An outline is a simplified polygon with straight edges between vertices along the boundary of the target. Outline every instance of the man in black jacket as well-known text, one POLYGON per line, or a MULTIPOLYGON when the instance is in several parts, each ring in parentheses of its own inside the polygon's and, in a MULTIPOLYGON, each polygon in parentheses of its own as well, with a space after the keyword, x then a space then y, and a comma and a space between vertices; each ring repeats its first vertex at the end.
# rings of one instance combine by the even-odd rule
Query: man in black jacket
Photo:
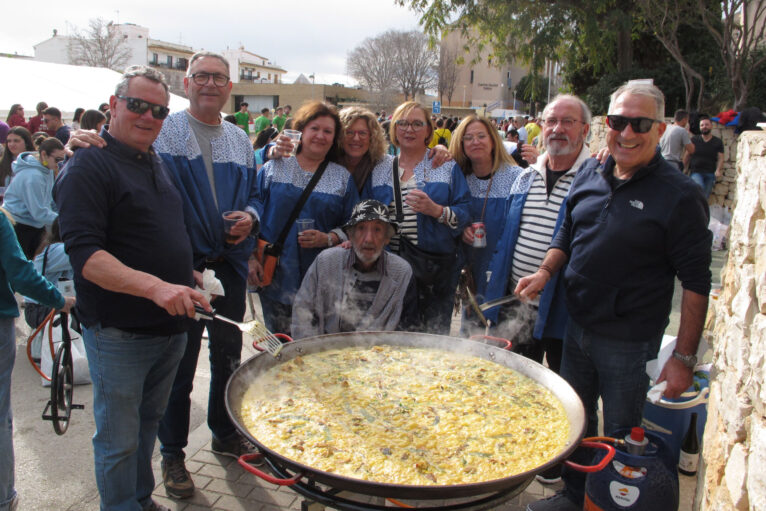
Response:
MULTIPOLYGON (((663 129, 664 96, 656 86, 630 82, 613 93, 607 118, 607 143, 612 156, 602 165, 593 159, 586 162, 573 183, 567 201, 566 218, 537 272, 520 280, 515 292, 523 298, 534 298, 551 276, 569 261, 564 275, 569 315, 560 374, 574 387, 584 404, 588 423, 586 437, 597 433, 597 400, 602 398, 605 434, 640 425, 648 384, 645 363, 656 357, 669 316, 676 275, 683 285, 682 311, 676 348, 657 381, 667 381, 665 396, 673 399, 691 385, 695 357, 704 322, 710 285, 711 236, 708 230, 708 207, 697 185, 662 158, 656 148, 663 129)), ((551 498, 528 505, 531 511, 583 509, 585 474, 564 469, 565 490, 551 498)), ((589 453, 575 453, 573 459, 588 464, 589 453)))

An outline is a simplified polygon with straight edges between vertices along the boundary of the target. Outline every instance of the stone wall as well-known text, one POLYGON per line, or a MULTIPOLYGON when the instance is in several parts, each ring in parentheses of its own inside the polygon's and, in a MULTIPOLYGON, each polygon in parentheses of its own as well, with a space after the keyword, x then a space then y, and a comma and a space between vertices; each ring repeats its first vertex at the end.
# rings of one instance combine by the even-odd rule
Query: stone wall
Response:
POLYGON ((736 199, 731 226, 728 262, 723 271, 721 293, 710 309, 707 326, 714 350, 714 366, 702 459, 704 467, 699 476, 696 503, 699 510, 766 510, 766 361, 766 132, 747 132, 740 137, 737 149, 740 156, 736 166, 736 199))
MULTIPOLYGON (((725 151, 724 158, 723 176, 717 182, 714 188, 709 201, 710 205, 723 205, 731 209, 735 198, 737 171, 736 172, 737 139, 732 128, 713 123, 712 134, 722 139, 725 151)), ((592 153, 606 146, 606 129, 604 116, 593 117, 591 125, 592 136, 589 146, 592 153)), ((673 119, 666 119, 666 122, 671 123, 673 119)))

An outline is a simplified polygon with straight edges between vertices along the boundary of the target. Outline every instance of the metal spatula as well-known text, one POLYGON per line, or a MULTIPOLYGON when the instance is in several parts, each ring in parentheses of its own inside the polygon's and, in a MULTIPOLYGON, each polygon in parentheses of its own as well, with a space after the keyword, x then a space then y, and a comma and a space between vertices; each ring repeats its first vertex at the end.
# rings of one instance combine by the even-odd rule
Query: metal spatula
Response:
POLYGON ((275 357, 280 352, 283 346, 282 342, 271 332, 268 330, 264 324, 257 320, 252 320, 244 323, 235 321, 231 319, 213 312, 208 312, 198 306, 194 306, 198 315, 212 320, 219 320, 236 326, 244 333, 252 336, 258 339, 262 339, 257 345, 275 357))

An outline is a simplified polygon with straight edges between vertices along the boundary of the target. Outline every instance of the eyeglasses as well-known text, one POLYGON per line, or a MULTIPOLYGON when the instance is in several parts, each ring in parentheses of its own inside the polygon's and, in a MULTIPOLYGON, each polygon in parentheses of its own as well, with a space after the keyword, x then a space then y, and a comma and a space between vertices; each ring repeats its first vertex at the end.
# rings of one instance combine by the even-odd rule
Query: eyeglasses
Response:
POLYGON ((120 99, 125 100, 127 109, 132 112, 140 115, 144 114, 147 110, 151 109, 152 117, 159 120, 165 119, 168 115, 170 110, 167 106, 165 106, 149 102, 138 98, 122 96, 116 96, 120 99))
POLYGON ((480 134, 476 135, 466 135, 462 137, 462 141, 466 143, 469 143, 475 140, 482 142, 488 139, 489 137, 488 135, 484 134, 480 134))
POLYGON ((56 163, 60 163, 64 161, 65 159, 65 157, 58 156, 60 157, 54 157, 54 159, 56 163))
POLYGON ((545 118, 544 123, 545 127, 550 128, 554 128, 558 123, 565 129, 570 129, 577 123, 585 123, 582 121, 569 118, 560 119, 554 118, 545 118))
POLYGON ((357 136, 362 140, 367 140, 370 136, 370 132, 366 130, 362 130, 354 131, 348 130, 346 131, 345 132, 345 137, 349 139, 353 139, 357 136))
POLYGON ((404 131, 409 127, 411 127, 413 131, 419 131, 425 127, 425 122, 417 120, 411 122, 404 120, 397 120, 395 124, 397 128, 398 128, 404 131))
POLYGON ((606 115, 606 125, 612 129, 620 132, 624 130, 629 123, 633 131, 638 134, 648 133, 651 129, 654 123, 659 123, 663 121, 645 117, 629 117, 618 115, 606 115))
POLYGON ((230 77, 226 75, 218 73, 197 72, 191 75, 191 77, 194 83, 199 86, 203 86, 207 84, 212 76, 214 85, 218 87, 222 87, 229 83, 230 77))

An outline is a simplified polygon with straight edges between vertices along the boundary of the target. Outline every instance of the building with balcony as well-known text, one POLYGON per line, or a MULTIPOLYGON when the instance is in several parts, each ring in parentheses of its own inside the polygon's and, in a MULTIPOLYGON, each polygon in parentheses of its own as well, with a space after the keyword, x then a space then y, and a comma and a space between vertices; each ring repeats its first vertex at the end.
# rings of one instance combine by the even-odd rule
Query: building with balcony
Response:
POLYGON ((169 86, 172 92, 185 96, 183 81, 190 59, 195 52, 193 48, 189 46, 152 39, 148 39, 147 50, 147 65, 157 68, 164 75, 169 86))
POLYGON ((287 71, 266 58, 246 50, 241 46, 237 49, 227 49, 220 53, 230 62, 230 75, 233 83, 267 83, 276 84, 283 83, 282 77, 287 71))

